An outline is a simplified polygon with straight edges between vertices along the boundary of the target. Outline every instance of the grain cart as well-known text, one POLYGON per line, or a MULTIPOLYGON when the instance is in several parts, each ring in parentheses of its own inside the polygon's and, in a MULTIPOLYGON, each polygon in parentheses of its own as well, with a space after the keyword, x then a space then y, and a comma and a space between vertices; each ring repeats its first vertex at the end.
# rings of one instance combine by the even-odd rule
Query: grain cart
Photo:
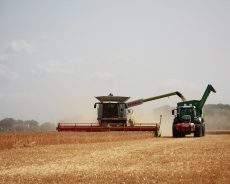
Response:
POLYGON ((177 103, 177 108, 173 110, 172 111, 172 115, 175 115, 172 127, 172 131, 173 135, 174 138, 179 137, 185 137, 186 134, 189 134, 194 133, 194 137, 198 137, 205 136, 205 126, 202 109, 211 91, 212 92, 216 93, 216 91, 213 87, 213 86, 209 84, 206 89, 201 99, 202 100, 193 100, 181 102, 177 103))
MULTIPOLYGON (((97 118, 98 122, 96 123, 87 123, 89 124, 81 123, 58 123, 57 130, 60 131, 83 131, 92 132, 115 131, 154 131, 157 136, 160 128, 160 123, 154 123, 148 124, 140 123, 136 123, 130 118, 130 114, 133 112, 130 108, 135 106, 140 105, 146 102, 163 98, 175 95, 178 95, 184 102, 185 100, 182 94, 176 91, 176 92, 166 94, 149 98, 136 100, 129 102, 125 102, 130 98, 125 96, 114 96, 111 94, 107 96, 99 96, 95 98, 100 102, 94 103, 94 108, 99 107, 97 108, 98 116, 97 118)), ((161 123, 161 117, 160 120, 161 123)))

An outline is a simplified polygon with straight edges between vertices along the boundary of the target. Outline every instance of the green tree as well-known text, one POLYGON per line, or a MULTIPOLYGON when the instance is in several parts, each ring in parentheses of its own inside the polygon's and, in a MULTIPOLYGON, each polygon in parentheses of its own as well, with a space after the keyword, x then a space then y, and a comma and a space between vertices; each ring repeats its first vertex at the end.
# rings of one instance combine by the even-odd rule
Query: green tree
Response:
POLYGON ((0 121, 0 131, 12 131, 14 128, 15 120, 12 118, 6 118, 0 121))

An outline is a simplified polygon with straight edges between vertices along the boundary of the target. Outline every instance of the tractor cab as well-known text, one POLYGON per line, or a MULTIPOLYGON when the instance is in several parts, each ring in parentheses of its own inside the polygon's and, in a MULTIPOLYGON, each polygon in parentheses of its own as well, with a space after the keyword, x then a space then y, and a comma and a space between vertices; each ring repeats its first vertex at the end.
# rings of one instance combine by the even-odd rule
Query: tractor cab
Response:
POLYGON ((175 117, 177 120, 177 122, 189 123, 193 122, 195 117, 196 117, 196 107, 194 106, 180 106, 182 107, 178 107, 177 109, 172 110, 172 115, 175 115, 175 117))

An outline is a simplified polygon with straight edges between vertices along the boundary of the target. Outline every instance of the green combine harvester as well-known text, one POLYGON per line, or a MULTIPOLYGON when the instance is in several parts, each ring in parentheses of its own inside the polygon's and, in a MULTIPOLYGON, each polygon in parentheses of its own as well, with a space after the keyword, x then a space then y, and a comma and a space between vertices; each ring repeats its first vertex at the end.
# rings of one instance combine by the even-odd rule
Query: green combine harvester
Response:
POLYGON ((202 110, 205 103, 211 91, 212 92, 216 93, 216 91, 213 87, 213 86, 209 84, 206 89, 201 99, 202 100, 195 100, 185 101, 177 103, 177 108, 173 110, 172 111, 172 115, 175 115, 172 127, 172 131, 173 135, 174 138, 181 137, 185 137, 185 135, 189 134, 194 133, 194 137, 198 137, 205 136, 205 124, 202 110))

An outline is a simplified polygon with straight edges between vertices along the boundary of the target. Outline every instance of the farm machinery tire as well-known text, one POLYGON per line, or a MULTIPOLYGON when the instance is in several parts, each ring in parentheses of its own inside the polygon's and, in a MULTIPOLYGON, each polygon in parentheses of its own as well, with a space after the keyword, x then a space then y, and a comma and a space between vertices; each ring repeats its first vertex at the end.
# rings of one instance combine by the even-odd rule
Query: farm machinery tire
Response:
POLYGON ((180 137, 180 133, 176 130, 176 124, 173 124, 172 130, 173 136, 173 138, 177 138, 180 137))
POLYGON ((203 130, 203 126, 200 124, 196 124, 195 126, 194 137, 201 137, 202 135, 203 130))

